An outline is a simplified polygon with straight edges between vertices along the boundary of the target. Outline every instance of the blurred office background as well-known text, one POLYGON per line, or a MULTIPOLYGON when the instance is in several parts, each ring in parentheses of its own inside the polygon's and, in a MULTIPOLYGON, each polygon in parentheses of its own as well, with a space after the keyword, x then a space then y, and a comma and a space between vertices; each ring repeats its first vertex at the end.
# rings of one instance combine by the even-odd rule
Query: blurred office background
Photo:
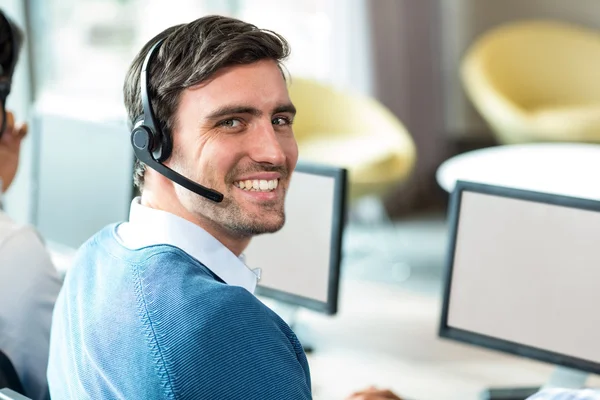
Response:
MULTIPOLYGON (((399 222, 424 213, 429 215, 444 214, 447 196, 435 180, 436 169, 445 160, 463 151, 497 144, 496 137, 467 97, 460 76, 461 63, 469 47, 486 32, 502 24, 531 19, 552 19, 600 30, 600 4, 595 0, 530 0, 526 1, 446 0, 411 1, 405 0, 176 0, 167 2, 156 0, 1 0, 0 5, 27 30, 26 51, 18 67, 15 86, 8 105, 32 125, 17 180, 5 199, 7 211, 17 220, 34 223, 51 242, 75 247, 99 228, 112 221, 126 218, 132 191, 130 173, 133 158, 122 107, 121 88, 125 72, 134 55, 147 40, 165 27, 203 15, 217 13, 241 18, 283 34, 291 42, 292 54, 287 64, 291 76, 311 79, 352 96, 356 94, 372 98, 387 108, 401 124, 408 139, 397 143, 397 154, 381 156, 393 158, 396 164, 383 162, 361 175, 361 184, 368 189, 356 197, 363 201, 372 197, 385 206, 385 216, 399 222), (384 180, 384 187, 371 192, 364 180, 375 179, 392 169, 397 170, 384 180)), ((373 145, 373 152, 377 154, 378 126, 363 134, 373 145)), ((408 240, 404 249, 392 234, 390 244, 408 251, 414 251, 414 241, 408 240)), ((412 272, 425 271, 433 261, 425 257, 422 267, 415 266, 412 272)), ((378 226, 385 239, 389 226, 378 226)), ((428 239, 419 239, 429 254, 428 239)), ((353 198, 353 207, 361 203, 353 198)), ((339 150, 357 157, 362 155, 339 150)))
MULTIPOLYGON (((346 236, 348 260, 344 260, 343 278, 407 289, 434 302, 439 298, 446 247, 445 211, 448 194, 440 188, 435 176, 437 168, 448 158, 467 151, 499 144, 498 136, 467 95, 460 71, 466 52, 477 39, 497 26, 522 20, 549 19, 570 23, 600 32, 600 0, 169 0, 0 0, 0 6, 27 31, 26 48, 17 71, 9 107, 31 124, 17 180, 5 199, 6 211, 17 220, 35 224, 52 245, 76 247, 105 224, 127 218, 132 192, 131 172, 133 163, 121 94, 124 74, 134 55, 144 43, 165 27, 215 13, 233 16, 279 32, 289 40, 293 52, 287 64, 290 75, 309 79, 351 96, 365 96, 386 107, 401 124, 404 147, 392 156, 395 163, 376 165, 361 176, 376 178, 393 167, 400 171, 385 182, 385 190, 362 193, 352 203, 362 216, 352 220, 346 236), (373 206, 372 197, 383 209, 373 206)), ((449 351, 447 359, 459 355, 449 351)), ((378 132, 362 132, 367 137, 378 132)))

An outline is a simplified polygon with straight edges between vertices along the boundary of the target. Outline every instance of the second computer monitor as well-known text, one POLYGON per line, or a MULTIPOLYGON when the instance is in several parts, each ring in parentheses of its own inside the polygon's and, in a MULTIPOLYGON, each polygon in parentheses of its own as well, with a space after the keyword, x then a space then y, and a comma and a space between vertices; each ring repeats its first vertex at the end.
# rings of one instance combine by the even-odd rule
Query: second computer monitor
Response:
POLYGON ((284 227, 276 233, 259 235, 253 238, 248 248, 244 251, 245 261, 250 268, 261 268, 261 277, 256 294, 328 314, 335 314, 337 310, 342 238, 345 216, 346 188, 346 169, 306 162, 299 162, 292 176, 286 199, 285 211, 286 219, 284 227))
POLYGON ((440 336, 535 359, 587 372, 600 373, 600 347, 598 337, 600 330, 600 289, 600 202, 596 201, 467 182, 458 182, 451 200, 449 216, 451 236, 447 275, 440 332, 440 336))

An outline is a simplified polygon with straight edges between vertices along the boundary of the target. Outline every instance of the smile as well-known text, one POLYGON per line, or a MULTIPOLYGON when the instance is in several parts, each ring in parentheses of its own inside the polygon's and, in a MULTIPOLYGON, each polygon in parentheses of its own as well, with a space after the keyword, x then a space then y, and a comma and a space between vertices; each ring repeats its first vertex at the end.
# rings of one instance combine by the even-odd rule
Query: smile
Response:
POLYGON ((233 182, 235 186, 243 190, 250 191, 269 192, 275 190, 278 186, 279 179, 274 179, 270 180, 245 180, 233 182))

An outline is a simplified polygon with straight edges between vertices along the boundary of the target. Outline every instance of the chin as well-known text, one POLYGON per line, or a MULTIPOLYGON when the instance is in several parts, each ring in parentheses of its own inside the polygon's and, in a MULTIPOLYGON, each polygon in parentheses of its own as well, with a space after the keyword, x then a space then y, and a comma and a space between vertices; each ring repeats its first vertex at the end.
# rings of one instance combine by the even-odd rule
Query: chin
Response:
POLYGON ((284 218, 279 218, 272 221, 261 221, 257 223, 253 224, 256 231, 260 231, 262 233, 274 233, 278 231, 283 228, 285 220, 284 218))
POLYGON ((263 233, 274 233, 282 229, 283 227, 283 223, 279 223, 281 224, 265 225, 262 226, 263 233))
POLYGON ((285 221, 285 217, 283 216, 280 218, 273 218, 269 221, 260 220, 256 221, 240 221, 240 223, 232 227, 233 230, 244 236, 253 236, 270 233, 274 233, 278 231, 283 228, 285 221))

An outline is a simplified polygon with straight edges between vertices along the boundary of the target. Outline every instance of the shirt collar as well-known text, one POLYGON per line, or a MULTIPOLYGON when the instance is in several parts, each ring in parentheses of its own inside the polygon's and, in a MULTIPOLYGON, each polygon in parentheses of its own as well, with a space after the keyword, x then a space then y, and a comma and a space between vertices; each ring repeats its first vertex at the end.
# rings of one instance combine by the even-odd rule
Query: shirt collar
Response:
POLYGON ((260 271, 254 272, 243 263, 243 255, 238 257, 214 237, 196 224, 170 213, 141 205, 140 197, 136 197, 131 204, 129 222, 119 225, 117 234, 125 246, 132 249, 161 244, 167 244, 177 247, 196 259, 209 269, 227 284, 243 287, 253 294, 260 276, 260 271))

